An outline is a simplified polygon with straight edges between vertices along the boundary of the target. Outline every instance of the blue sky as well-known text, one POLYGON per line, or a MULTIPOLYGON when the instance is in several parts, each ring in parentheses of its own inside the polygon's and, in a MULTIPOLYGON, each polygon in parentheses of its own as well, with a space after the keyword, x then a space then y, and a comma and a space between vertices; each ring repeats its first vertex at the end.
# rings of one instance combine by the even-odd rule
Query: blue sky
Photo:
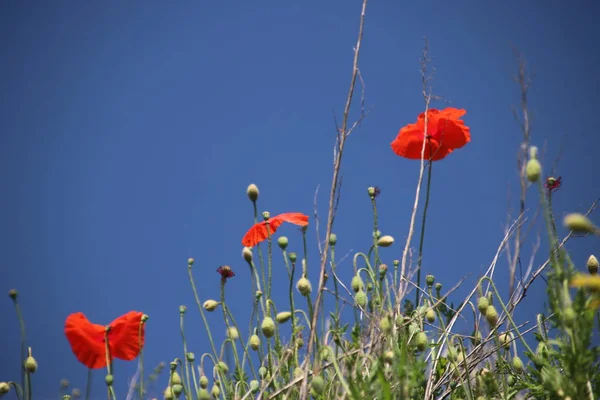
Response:
MULTIPOLYGON (((56 1, 32 4, 4 2, 0 14, 0 174, 4 195, 0 197, 1 289, 19 288, 30 344, 39 363, 34 387, 41 400, 55 396, 60 378, 67 377, 82 388, 87 370, 74 359, 62 330, 67 314, 82 310, 92 321, 103 324, 132 309, 149 313, 146 358, 148 366, 182 356, 177 307, 183 303, 193 310, 193 299, 187 279, 186 259, 194 256, 202 300, 219 297, 219 278, 215 268, 229 263, 238 275, 227 283, 230 307, 241 320, 248 317, 249 272, 240 255, 242 236, 252 223, 252 208, 244 192, 249 183, 257 183, 261 192, 258 208, 276 213, 294 211, 312 215, 314 191, 319 186, 319 209, 324 219, 331 172, 335 128, 333 116, 341 117, 347 93, 361 1, 333 0, 329 1, 119 2, 113 0, 101 3, 56 1)), ((343 195, 334 231, 338 233, 338 254, 369 249, 372 219, 366 188, 375 184, 383 189, 378 199, 381 231, 394 236, 398 243, 381 253, 387 263, 400 257, 408 227, 419 163, 394 156, 389 145, 402 125, 413 122, 424 107, 420 91, 419 58, 427 35, 435 73, 434 92, 469 112, 464 118, 472 133, 472 143, 435 165, 424 257, 424 272, 432 272, 448 289, 468 274, 470 285, 489 264, 503 235, 508 204, 517 212, 516 152, 522 139, 510 107, 519 102, 519 89, 512 79, 517 67, 511 45, 524 52, 536 77, 530 95, 534 144, 546 148, 544 160, 548 166, 564 150, 556 172, 565 182, 555 199, 556 212, 585 211, 599 195, 598 177, 592 174, 600 145, 596 70, 600 60, 596 2, 520 1, 491 2, 459 1, 396 2, 388 0, 369 3, 360 66, 366 85, 366 104, 372 111, 348 142, 343 167, 343 195)), ((1 380, 18 379, 18 327, 9 298, 0 302, 3 323, 1 380)), ((188 312, 189 347, 198 354, 209 349, 199 315, 188 312)), ((579 266, 599 247, 597 239, 581 237, 569 245, 579 266)), ((529 295, 520 321, 530 320, 543 305, 543 286, 539 285, 529 295)), ((316 285, 317 268, 314 223, 309 228, 309 276, 316 285)), ((116 362, 118 396, 124 396, 124 379, 134 373, 135 363, 116 362)), ((279 232, 290 237, 290 250, 301 251, 300 232, 284 225, 279 232)), ((102 371, 96 371, 94 394, 103 397, 102 371)), ((506 256, 498 264, 498 279, 506 283, 506 256)), ((211 315, 217 337, 222 337, 221 315, 211 315)), ((338 267, 349 283, 351 265, 348 260, 338 267)), ((280 285, 275 295, 285 299, 287 285, 280 285)), ((283 265, 279 265, 275 279, 285 279, 283 265)), ((531 188, 529 207, 538 205, 531 188)), ((532 245, 524 247, 527 260, 532 245)))

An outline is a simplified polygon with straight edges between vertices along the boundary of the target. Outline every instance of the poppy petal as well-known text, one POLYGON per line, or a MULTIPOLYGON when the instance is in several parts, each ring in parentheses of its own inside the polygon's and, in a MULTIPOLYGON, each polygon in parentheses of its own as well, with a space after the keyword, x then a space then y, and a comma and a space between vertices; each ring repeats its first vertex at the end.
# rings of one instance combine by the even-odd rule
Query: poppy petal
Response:
MULTIPOLYGON (((242 240, 242 245, 248 247, 253 247, 260 243, 268 238, 268 233, 265 221, 255 224, 249 229, 245 235, 242 240)), ((270 227, 271 235, 277 229, 270 223, 270 227)))
MULTIPOLYGON (((421 159, 421 154, 423 146, 423 133, 421 129, 419 129, 418 124, 409 124, 401 129, 398 136, 391 144, 392 150, 398 155, 410 159, 421 159)), ((434 161, 440 160, 444 158, 453 151, 452 149, 444 145, 440 145, 440 143, 433 137, 428 140, 428 142, 425 147, 424 158, 426 160, 432 159, 434 161)))
POLYGON ((143 312, 130 311, 114 320, 110 325, 109 338, 109 345, 112 356, 127 361, 135 359, 139 354, 144 343, 145 329, 145 324, 141 323, 143 312), (141 337, 140 334, 140 324, 141 326, 141 337))
POLYGON ((79 362, 91 369, 97 369, 106 367, 106 353, 104 341, 105 331, 105 327, 101 325, 91 323, 82 312, 70 314, 66 319, 64 328, 65 334, 73 352, 79 362))
POLYGON ((438 123, 438 131, 436 137, 446 146, 453 149, 463 148, 471 140, 470 133, 470 128, 464 125, 464 122, 459 120, 452 120, 440 119, 438 123))
POLYGON ((307 215, 300 213, 284 213, 276 216, 275 218, 279 220, 297 225, 301 226, 305 226, 309 224, 308 223, 309 218, 307 215))

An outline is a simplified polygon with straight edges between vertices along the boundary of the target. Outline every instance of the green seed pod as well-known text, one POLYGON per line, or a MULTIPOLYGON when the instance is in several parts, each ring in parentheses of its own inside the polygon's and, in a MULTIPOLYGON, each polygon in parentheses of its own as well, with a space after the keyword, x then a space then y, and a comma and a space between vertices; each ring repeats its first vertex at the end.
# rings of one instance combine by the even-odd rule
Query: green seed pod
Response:
POLYGON ((573 327, 574 324, 576 319, 576 314, 573 308, 574 307, 569 306, 564 309, 563 314, 563 318, 565 322, 565 324, 569 327, 573 327))
POLYGON ((186 358, 188 362, 193 363, 195 360, 195 354, 192 352, 187 352, 186 354, 186 358))
POLYGON ((289 260, 293 263, 295 263, 297 259, 297 254, 294 252, 290 252, 288 255, 289 260))
POLYGON ((282 236, 277 239, 277 240, 279 247, 283 250, 285 250, 287 247, 289 242, 287 237, 283 236, 282 236))
POLYGON ((218 385, 216 383, 211 389, 211 393, 214 398, 218 398, 220 395, 220 389, 218 385))
POLYGON ((253 349, 251 350, 257 351, 260 345, 260 338, 258 337, 259 336, 255 334, 251 336, 249 341, 250 343, 250 347, 253 349))
POLYGON ((386 334, 390 333, 392 329, 392 326, 390 317, 386 315, 380 319, 379 325, 382 331, 386 334))
POLYGON ((204 375, 202 375, 199 380, 200 386, 201 388, 206 389, 208 386, 209 382, 208 378, 204 375))
POLYGON ((490 326, 495 327, 498 322, 499 317, 497 312, 494 306, 490 305, 487 309, 485 315, 486 319, 490 325, 490 326))
POLYGON ((112 386, 114 379, 113 375, 106 375, 105 378, 105 384, 108 386, 112 386))
POLYGON ((279 312, 276 317, 276 321, 281 324, 286 322, 290 320, 292 316, 292 313, 288 311, 283 311, 285 312, 279 312))
POLYGON ((333 233, 331 235, 330 233, 329 242, 330 246, 335 246, 337 242, 337 235, 333 233))
POLYGON ((268 372, 266 367, 262 366, 261 366, 258 371, 259 372, 259 376, 264 379, 264 378, 268 372))
POLYGON ((436 319, 436 315, 434 310, 431 308, 429 308, 426 313, 426 318, 429 323, 434 323, 436 319))
POLYGON ((435 279, 434 275, 430 274, 429 273, 426 277, 426 283, 428 287, 429 287, 433 286, 435 279))

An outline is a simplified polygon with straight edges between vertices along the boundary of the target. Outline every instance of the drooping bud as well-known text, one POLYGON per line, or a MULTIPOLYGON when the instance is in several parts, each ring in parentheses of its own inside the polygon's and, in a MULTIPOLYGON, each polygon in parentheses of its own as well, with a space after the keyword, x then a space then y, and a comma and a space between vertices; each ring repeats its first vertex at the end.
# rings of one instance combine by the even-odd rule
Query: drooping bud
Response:
POLYGON ((0 382, 0 395, 3 395, 9 393, 10 389, 10 387, 8 383, 6 382, 0 382))
POLYGON ((211 393, 214 398, 219 398, 220 394, 220 390, 219 386, 215 384, 211 389, 211 393))
POLYGON ((578 213, 572 213, 565 216, 564 221, 564 225, 568 228, 576 233, 589 234, 596 233, 597 229, 593 224, 587 217, 582 214, 578 213))
POLYGON ((335 246, 337 242, 337 235, 333 233, 329 235, 329 242, 330 246, 335 246))
POLYGON ((519 372, 522 372, 524 368, 524 365, 521 359, 516 355, 515 355, 512 360, 512 365, 515 370, 519 372))
POLYGON ((500 342, 500 346, 504 348, 508 348, 512 339, 512 337, 510 333, 503 333, 498 336, 499 342, 500 342))
POLYGON ((176 384, 172 386, 172 391, 175 397, 179 398, 183 390, 183 386, 180 384, 176 384))
POLYGON ((251 249, 248 247, 244 247, 242 251, 242 255, 244 260, 249 263, 252 262, 253 256, 251 249))
POLYGON ((258 371, 261 378, 264 378, 267 374, 267 368, 263 366, 261 366, 258 371))
POLYGON ((284 236, 282 236, 277 239, 277 240, 279 247, 283 250, 285 250, 287 248, 288 244, 288 238, 284 236))
POLYGON ((258 187, 254 184, 250 184, 247 188, 247 195, 249 199, 253 202, 256 202, 259 196, 259 192, 258 187))
POLYGON ((378 242, 378 246, 383 247, 389 247, 394 243, 394 239, 393 237, 389 235, 386 235, 379 238, 377 244, 378 242))
POLYGON ((312 287, 310 282, 307 278, 303 277, 297 282, 297 288, 300 293, 304 296, 308 296, 311 292, 312 291, 312 287))
POLYGON ((364 283, 360 276, 358 274, 353 277, 351 282, 351 286, 354 292, 356 293, 363 289, 364 287, 364 283))
POLYGON ((272 318, 266 316, 262 322, 261 327, 262 332, 265 337, 269 338, 273 336, 275 332, 275 324, 272 318))
POLYGON ((222 372, 223 374, 227 374, 229 372, 229 368, 227 364, 223 361, 219 361, 217 364, 217 366, 218 370, 222 372))
POLYGON ((177 373, 179 372, 173 371, 170 377, 170 384, 171 386, 179 384, 183 383, 182 382, 181 376, 177 373))
POLYGON ((431 308, 429 308, 426 313, 426 318, 429 323, 434 323, 436 318, 436 316, 435 311, 431 308))
POLYGON ((203 307, 205 310, 211 312, 215 310, 219 304, 217 301, 213 300, 208 300, 204 302, 203 307))
POLYGON ((203 374, 200 378, 199 383, 201 388, 206 389, 208 386, 209 381, 208 378, 204 375, 203 374))
POLYGON ((231 339, 232 340, 237 340, 239 337, 239 333, 237 329, 237 328, 232 326, 227 329, 227 337, 231 339))
POLYGON ((165 390, 163 394, 165 400, 173 400, 174 398, 171 387, 169 385, 165 390))
POLYGON ((599 267, 599 263, 597 259, 594 255, 590 255, 590 256, 587 261, 587 266, 588 270, 591 275, 595 275, 598 273, 599 267))
POLYGON ((325 387, 325 383, 323 377, 319 375, 315 375, 312 379, 311 384, 311 388, 317 395, 321 395, 324 391, 325 387))
POLYGON ((540 177, 542 172, 542 168, 540 162, 536 159, 531 159, 527 162, 526 167, 526 175, 528 180, 532 183, 534 183, 538 181, 540 177))
POLYGON ((249 342, 252 349, 252 350, 257 351, 260 345, 260 339, 257 334, 253 334, 250 338, 249 342))
POLYGON ((423 351, 427 348, 428 341, 426 333, 424 331, 420 331, 416 334, 415 339, 415 344, 418 350, 422 352, 423 351))
POLYGON ((359 290, 355 295, 355 301, 357 305, 364 308, 366 306, 367 302, 367 297, 366 293, 362 290, 359 290))
POLYGON ((487 299, 488 298, 483 296, 478 299, 478 306, 477 304, 478 309, 481 313, 485 315, 486 312, 489 305, 489 300, 487 299))
POLYGON ((485 316, 490 326, 495 327, 498 322, 499 317, 497 312, 494 306, 493 305, 489 305, 486 310, 485 316))
POLYGON ((286 322, 290 320, 292 316, 292 313, 288 311, 283 311, 285 312, 279 312, 276 316, 276 321, 281 324, 286 322))

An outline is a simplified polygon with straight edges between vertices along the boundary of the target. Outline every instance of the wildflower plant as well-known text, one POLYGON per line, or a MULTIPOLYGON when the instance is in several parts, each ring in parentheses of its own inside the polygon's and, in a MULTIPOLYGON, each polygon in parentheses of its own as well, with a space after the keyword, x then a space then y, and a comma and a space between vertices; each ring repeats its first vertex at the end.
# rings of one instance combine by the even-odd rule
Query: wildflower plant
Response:
MULTIPOLYGON (((195 278, 196 260, 187 259, 188 278, 207 341, 206 349, 188 347, 187 305, 179 306, 179 328, 183 351, 145 374, 143 355, 147 314, 131 310, 105 326, 90 322, 81 311, 66 317, 64 332, 76 359, 90 371, 104 368, 107 396, 112 399, 125 397, 115 391, 115 381, 127 379, 113 374, 113 359, 138 360, 139 367, 126 398, 202 399, 505 399, 526 398, 595 400, 600 394, 600 349, 594 341, 600 325, 600 278, 597 257, 590 255, 584 270, 574 264, 564 244, 576 233, 593 236, 600 232, 588 216, 595 205, 586 214, 571 213, 562 222, 570 233, 560 238, 551 200, 563 183, 561 177, 546 176, 539 152, 531 143, 524 63, 518 67, 521 87, 523 144, 518 156, 521 205, 519 216, 508 228, 492 263, 463 299, 455 291, 465 280, 449 285, 422 268, 428 209, 431 193, 433 164, 467 151, 472 136, 464 108, 430 108, 436 99, 429 87, 427 46, 422 61, 424 110, 414 122, 401 126, 390 148, 398 156, 413 161, 419 171, 406 242, 397 243, 401 233, 382 231, 385 218, 379 211, 382 190, 372 185, 366 191, 372 223, 364 248, 351 255, 351 279, 345 280, 339 272, 343 262, 338 251, 344 239, 333 230, 337 207, 340 200, 340 172, 346 141, 365 115, 361 114, 355 124, 349 120, 357 79, 367 1, 363 0, 358 38, 355 46, 351 82, 345 110, 336 138, 333 174, 323 241, 318 241, 319 260, 309 260, 308 227, 318 221, 299 211, 274 214, 262 210, 263 200, 256 184, 248 185, 246 195, 251 204, 248 230, 240 233, 241 257, 215 267, 220 284, 219 298, 208 298, 195 278), (525 200, 532 191, 543 217, 549 251, 544 261, 515 284, 514 272, 522 251, 525 200), (515 311, 533 282, 545 277, 548 303, 531 324, 518 320, 515 311), (246 315, 234 315, 228 304, 230 282, 245 262, 249 271, 248 293, 251 299, 246 315), (494 274, 501 252, 509 254, 510 295, 499 292, 494 274), (274 236, 283 223, 296 225, 299 229, 289 236, 274 236), (273 296, 273 285, 289 288, 289 296, 282 300, 273 296), (275 279, 275 268, 286 271, 287 279, 275 279), (416 259, 410 257, 418 227, 416 259), (215 342, 216 332, 225 333, 222 343, 215 342), (420 211, 422 185, 426 185, 421 215, 420 211)), ((13 391, 19 400, 33 399, 32 379, 39 367, 28 343, 16 289, 9 292, 21 329, 21 377, 0 382, 0 397, 13 391)), ((89 381, 84 394, 65 380, 59 384, 59 398, 90 398, 89 381)))

